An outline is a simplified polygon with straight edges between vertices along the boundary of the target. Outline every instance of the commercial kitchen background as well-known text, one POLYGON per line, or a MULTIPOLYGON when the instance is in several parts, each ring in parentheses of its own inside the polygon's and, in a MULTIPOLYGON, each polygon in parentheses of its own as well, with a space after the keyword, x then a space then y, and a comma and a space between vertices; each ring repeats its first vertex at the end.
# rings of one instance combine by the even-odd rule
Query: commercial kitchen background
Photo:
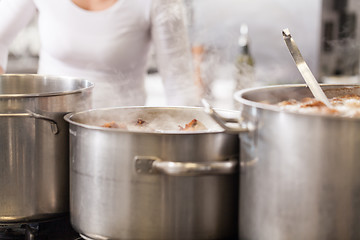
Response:
MULTIPOLYGON (((360 4, 355 0, 221 0, 185 0, 188 12, 189 34, 192 46, 202 45, 206 52, 200 69, 207 74, 204 80, 212 90, 213 98, 212 104, 219 107, 230 107, 232 102, 232 91, 234 86, 235 60, 238 51, 237 46, 240 24, 248 24, 250 43, 250 50, 255 61, 256 79, 258 85, 304 82, 301 77, 283 41, 281 31, 285 28, 289 28, 311 70, 320 81, 326 80, 327 75, 333 75, 334 71, 330 70, 339 62, 331 51, 324 52, 324 48, 322 40, 322 33, 327 25, 334 27, 339 18, 337 11, 349 13, 347 19, 352 19, 353 36, 360 36, 359 26, 357 19, 360 12, 360 4)), ((38 38, 35 18, 32 22, 15 40, 11 47, 7 73, 35 73, 37 68, 38 52, 40 45, 38 38)), ((166 105, 160 78, 156 72, 156 66, 154 54, 149 54, 149 73, 145 83, 149 95, 147 105, 166 105)), ((355 37, 346 43, 348 56, 353 55, 356 70, 351 73, 351 79, 347 74, 345 79, 357 82, 359 50, 359 40, 355 37)), ((336 39, 331 39, 336 46, 336 39)), ((340 48, 331 47, 336 50, 340 48)))

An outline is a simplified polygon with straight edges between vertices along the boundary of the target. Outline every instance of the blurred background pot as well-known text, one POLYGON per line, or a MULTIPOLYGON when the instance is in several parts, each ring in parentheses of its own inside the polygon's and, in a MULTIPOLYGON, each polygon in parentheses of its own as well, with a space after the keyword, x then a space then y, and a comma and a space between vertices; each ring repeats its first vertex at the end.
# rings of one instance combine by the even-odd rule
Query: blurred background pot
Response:
POLYGON ((0 145, 1 149, 0 164, 0 224, 28 222, 35 222, 50 219, 62 214, 69 212, 68 161, 68 124, 63 120, 63 116, 69 112, 91 107, 90 97, 93 84, 85 80, 66 77, 47 76, 24 74, 18 75, 14 74, 0 75, 0 145))

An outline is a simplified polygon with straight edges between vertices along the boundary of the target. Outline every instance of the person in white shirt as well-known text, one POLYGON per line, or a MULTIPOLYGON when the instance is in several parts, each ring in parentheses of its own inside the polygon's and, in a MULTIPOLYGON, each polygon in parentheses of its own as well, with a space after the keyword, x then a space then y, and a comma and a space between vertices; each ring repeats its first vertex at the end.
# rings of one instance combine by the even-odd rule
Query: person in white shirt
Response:
POLYGON ((168 105, 199 105, 200 100, 198 87, 194 84, 191 52, 187 37, 186 22, 183 3, 179 0, 0 0, 0 73, 6 72, 9 46, 18 33, 22 29, 38 14, 38 25, 41 48, 39 55, 39 64, 38 73, 45 75, 54 75, 78 77, 87 79, 95 84, 93 95, 93 107, 98 107, 134 105, 144 105, 146 100, 146 93, 144 83, 149 49, 152 41, 154 45, 158 67, 163 82, 168 105))

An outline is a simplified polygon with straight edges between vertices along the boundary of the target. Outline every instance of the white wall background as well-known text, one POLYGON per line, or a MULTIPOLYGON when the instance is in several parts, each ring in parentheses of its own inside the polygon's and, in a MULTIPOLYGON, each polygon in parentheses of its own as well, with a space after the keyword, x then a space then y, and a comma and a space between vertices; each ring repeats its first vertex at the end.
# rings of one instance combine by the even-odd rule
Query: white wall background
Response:
MULTIPOLYGON (((249 33, 251 40, 251 50, 255 59, 257 75, 258 80, 265 84, 297 82, 303 81, 289 53, 283 40, 281 30, 288 27, 294 38, 310 68, 316 76, 318 69, 318 59, 320 40, 321 8, 321 0, 203 0, 193 0, 193 21, 190 26, 190 31, 193 42, 207 45, 211 45, 221 56, 229 61, 236 55, 236 47, 240 24, 245 23, 249 26, 249 33)), ((215 65, 219 71, 214 74, 219 78, 226 77, 226 64, 218 58, 212 61, 213 69, 215 65)))

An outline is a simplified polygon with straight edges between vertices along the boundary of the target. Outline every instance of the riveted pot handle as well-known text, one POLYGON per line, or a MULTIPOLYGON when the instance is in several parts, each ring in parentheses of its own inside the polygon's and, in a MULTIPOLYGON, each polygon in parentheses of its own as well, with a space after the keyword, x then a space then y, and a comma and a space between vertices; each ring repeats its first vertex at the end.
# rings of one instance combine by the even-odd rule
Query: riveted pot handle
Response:
POLYGON ((202 103, 204 106, 204 111, 224 129, 227 133, 231 133, 238 134, 243 132, 247 132, 251 130, 249 127, 250 126, 244 126, 246 127, 240 125, 237 119, 231 118, 226 118, 219 115, 211 106, 205 99, 202 99, 202 103), (229 126, 228 123, 237 123, 237 125, 235 126, 229 126))
POLYGON ((48 121, 51 125, 51 129, 53 134, 55 135, 59 133, 59 129, 55 120, 52 119, 36 113, 29 111, 26 112, 28 113, 12 113, 0 114, 0 117, 29 117, 43 120, 48 121))
POLYGON ((134 158, 135 162, 135 169, 137 173, 153 174, 160 173, 173 176, 193 176, 214 175, 233 174, 238 172, 238 162, 235 158, 230 160, 224 161, 200 162, 183 162, 163 161, 159 158, 150 156, 137 156, 134 158))

